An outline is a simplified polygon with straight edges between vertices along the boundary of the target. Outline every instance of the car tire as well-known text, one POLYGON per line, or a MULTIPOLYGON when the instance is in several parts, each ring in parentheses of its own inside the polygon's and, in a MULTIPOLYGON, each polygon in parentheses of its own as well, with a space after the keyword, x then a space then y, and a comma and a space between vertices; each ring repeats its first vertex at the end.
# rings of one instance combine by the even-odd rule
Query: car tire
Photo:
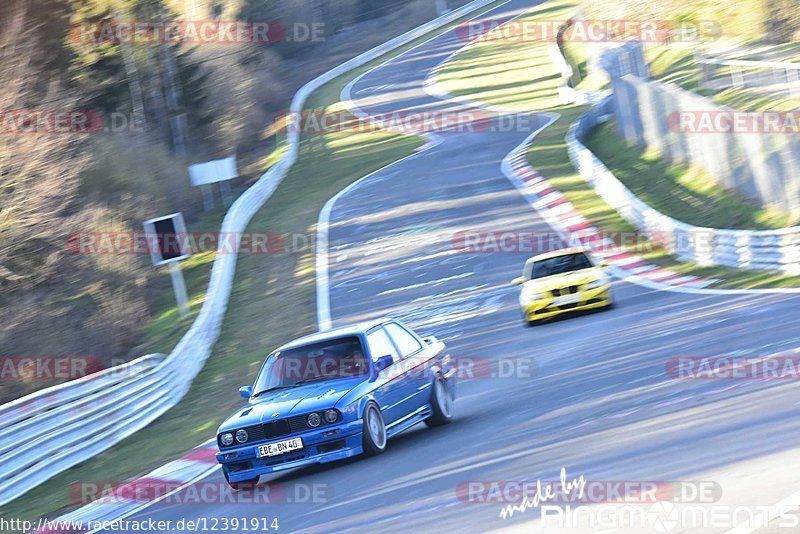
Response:
POLYGON ((229 486, 235 491, 243 491, 253 489, 255 488, 259 481, 259 477, 257 477, 243 481, 235 482, 231 482, 228 477, 227 473, 223 470, 225 477, 225 479, 229 486))
POLYGON ((433 385, 431 397, 432 415, 424 421, 427 426, 432 427, 440 426, 451 422, 454 414, 454 401, 452 393, 445 379, 440 375, 435 378, 433 385))
POLYGON ((373 402, 369 402, 364 409, 362 435, 362 446, 365 455, 370 456, 378 455, 385 451, 387 438, 385 423, 381 412, 378 406, 373 402))

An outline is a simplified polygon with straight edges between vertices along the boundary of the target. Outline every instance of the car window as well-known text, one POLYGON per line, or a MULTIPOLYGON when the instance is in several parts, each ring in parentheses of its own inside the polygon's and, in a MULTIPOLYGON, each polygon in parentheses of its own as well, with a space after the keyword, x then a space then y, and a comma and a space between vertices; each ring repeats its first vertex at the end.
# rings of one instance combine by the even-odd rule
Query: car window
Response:
POLYGON ((534 279, 581 270, 593 267, 593 265, 586 255, 582 253, 574 253, 541 260, 534 262, 530 266, 526 265, 526 270, 530 268, 530 272, 526 273, 526 279, 534 279))
POLYGON ((384 326, 400 351, 402 357, 406 357, 422 348, 421 343, 411 334, 404 328, 395 323, 389 323, 384 326))
POLYGON ((256 381, 254 389, 257 394, 274 388, 289 387, 302 382, 334 379, 362 375, 368 373, 368 367, 361 341, 358 337, 348 336, 295 347, 274 352, 268 356, 256 381))
POLYGON ((367 342, 369 346, 371 358, 375 361, 382 356, 391 355, 395 363, 400 360, 399 356, 395 347, 392 343, 387 334, 382 327, 371 332, 367 336, 367 342))

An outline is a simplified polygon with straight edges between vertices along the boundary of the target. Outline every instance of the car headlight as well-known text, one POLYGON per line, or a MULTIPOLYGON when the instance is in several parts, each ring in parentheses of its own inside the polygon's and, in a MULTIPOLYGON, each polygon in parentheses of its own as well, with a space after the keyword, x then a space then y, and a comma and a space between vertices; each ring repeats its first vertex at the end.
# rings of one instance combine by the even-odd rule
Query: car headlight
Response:
POLYGON ((595 289, 603 286, 606 285, 607 281, 603 279, 598 279, 587 283, 585 286, 585 289, 595 289))
POLYGON ((223 445, 228 446, 232 444, 234 440, 234 436, 230 433, 225 433, 220 436, 220 440, 223 445))
POLYGON ((246 430, 242 429, 241 429, 236 432, 235 436, 237 441, 241 443, 245 443, 248 439, 248 434, 246 430))
POLYGON ((328 423, 334 423, 337 421, 338 417, 338 413, 337 411, 333 409, 328 409, 330 410, 325 411, 324 416, 325 421, 328 423))
POLYGON ((307 417, 307 421, 310 427, 318 427, 321 423, 321 418, 319 414, 317 413, 312 413, 307 417))

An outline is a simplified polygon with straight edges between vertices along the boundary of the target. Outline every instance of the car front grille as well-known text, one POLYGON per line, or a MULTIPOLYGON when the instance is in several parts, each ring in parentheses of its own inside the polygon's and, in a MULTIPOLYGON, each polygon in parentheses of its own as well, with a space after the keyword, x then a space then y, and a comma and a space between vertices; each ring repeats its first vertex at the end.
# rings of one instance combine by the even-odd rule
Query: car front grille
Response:
POLYGON ((291 434, 290 426, 286 419, 282 419, 263 424, 265 435, 265 439, 270 439, 287 435, 291 434))
MULTIPOLYGON (((218 437, 218 443, 220 450, 227 449, 234 447, 282 437, 335 424, 342 420, 341 414, 335 423, 327 423, 323 418, 321 424, 317 427, 312 427, 307 423, 308 413, 270 422, 263 424, 244 427, 248 434, 248 441, 244 444, 235 441, 231 446, 223 446, 218 437)), ((235 430, 230 433, 235 435, 235 430)), ((321 417, 324 415, 320 412, 321 417)))
MULTIPOLYGON (((304 415, 295 416, 288 418, 288 424, 292 433, 297 433, 305 431, 311 429, 310 425, 308 425, 307 420, 308 414, 302 414, 304 415)), ((323 419, 323 422, 320 426, 325 423, 323 419)))
POLYGON ((551 294, 555 297, 558 297, 577 293, 579 288, 580 287, 576 285, 565 287, 551 290, 551 294))
MULTIPOLYGON (((248 440, 243 444, 236 441, 230 446, 223 446, 218 436, 218 444, 221 450, 280 437, 285 436, 290 434, 290 429, 287 420, 283 419, 263 424, 244 427, 248 434, 248 440)), ((230 432, 235 435, 236 430, 230 432)))

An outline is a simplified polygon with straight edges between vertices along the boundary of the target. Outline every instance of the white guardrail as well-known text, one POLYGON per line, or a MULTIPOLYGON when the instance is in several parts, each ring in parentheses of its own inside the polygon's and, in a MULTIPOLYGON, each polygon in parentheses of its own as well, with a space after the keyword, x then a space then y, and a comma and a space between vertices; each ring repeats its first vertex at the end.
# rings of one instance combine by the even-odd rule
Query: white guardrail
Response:
POLYGON ((590 130, 609 116, 612 108, 610 96, 571 125, 566 138, 570 159, 583 178, 588 181, 598 194, 624 218, 636 228, 651 235, 680 259, 704 265, 718 265, 740 268, 775 271, 795 275, 800 274, 800 227, 791 227, 774 230, 759 231, 720 229, 693 226, 674 219, 656 210, 639 199, 589 150, 581 142, 590 130))
MULTIPOLYGON (((61 472, 104 451, 147 425, 178 403, 188 390, 194 377, 200 372, 218 337, 231 290, 237 258, 236 254, 218 254, 213 264, 206 300, 196 320, 169 355, 148 355, 126 364, 77 380, 46 389, 0 406, 0 505, 9 502, 61 472)), ((475 0, 343 63, 306 84, 294 95, 290 109, 292 120, 297 121, 308 96, 323 84, 411 41, 490 4, 497 0, 475 0)), ((244 231, 251 218, 270 197, 297 159, 300 128, 288 128, 289 149, 284 157, 234 202, 223 220, 221 233, 238 235, 244 231)), ((238 252, 239 239, 235 243, 238 252)))
POLYGON ((712 80, 707 66, 728 67, 729 86, 740 88, 750 85, 754 87, 784 86, 792 97, 796 97, 800 92, 800 63, 787 62, 733 59, 702 57, 698 52, 695 62, 701 66, 701 80, 703 84, 707 84, 712 80), (771 75, 766 72, 759 76, 752 76, 748 78, 745 74, 746 69, 752 70, 771 71, 771 75))

